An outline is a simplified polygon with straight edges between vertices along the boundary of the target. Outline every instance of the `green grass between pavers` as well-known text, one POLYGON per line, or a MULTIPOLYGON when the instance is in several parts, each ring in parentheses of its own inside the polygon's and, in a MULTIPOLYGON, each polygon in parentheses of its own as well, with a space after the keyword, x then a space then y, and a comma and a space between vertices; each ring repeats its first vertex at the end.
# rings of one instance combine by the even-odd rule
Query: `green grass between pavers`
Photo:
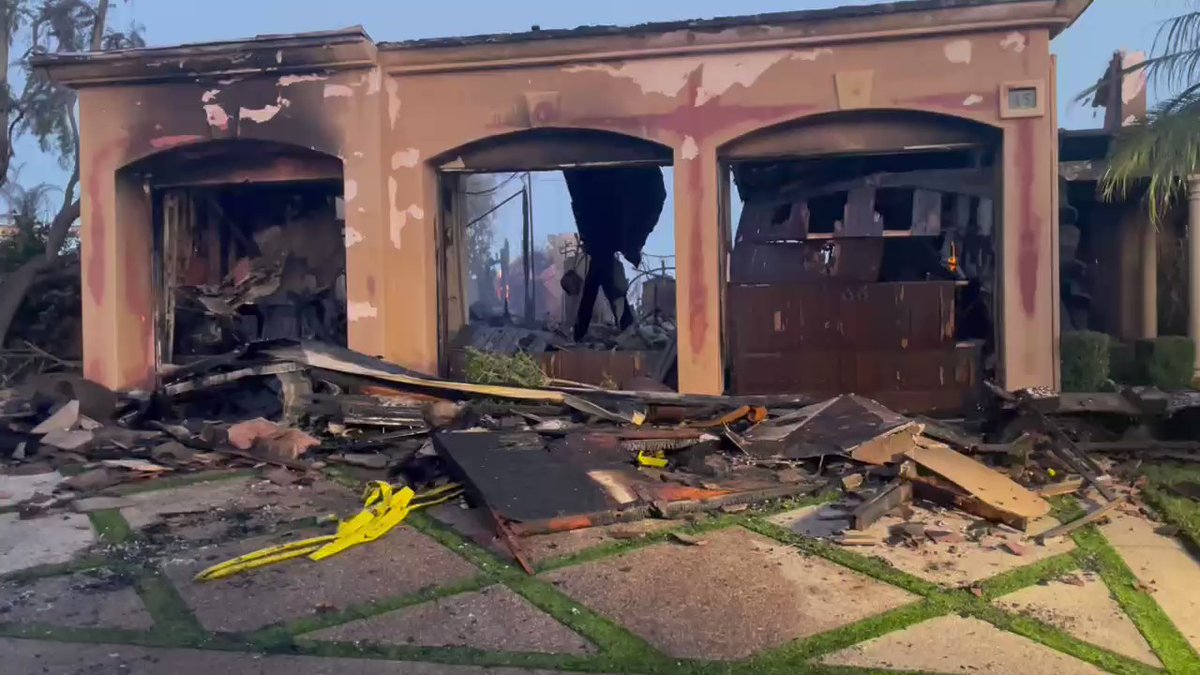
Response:
POLYGON ((1047 558, 1027 566, 996 575, 979 583, 978 587, 982 592, 983 601, 991 601, 1030 586, 1061 577, 1079 569, 1081 565, 1072 551, 1047 558))
MULTIPOLYGON (((481 575, 447 586, 425 590, 411 595, 394 598, 387 598, 349 607, 339 611, 305 617, 261 629, 241 636, 247 643, 266 649, 283 647, 294 643, 308 633, 357 620, 369 618, 400 609, 463 593, 477 591, 497 582, 491 575, 481 575)), ((311 640, 303 639, 299 641, 306 644, 311 640)))
POLYGON ((836 545, 799 535, 761 518, 753 517, 746 519, 742 526, 752 531, 797 548, 804 552, 817 556, 924 597, 930 597, 945 591, 940 586, 897 569, 882 559, 863 556, 836 545))
MULTIPOLYGON (((1150 597, 1136 590, 1136 581, 1117 555, 1094 528, 1087 528, 1076 534, 1077 551, 1061 555, 983 581, 976 585, 985 593, 982 600, 960 590, 947 590, 893 569, 887 563, 797 535, 768 522, 751 518, 744 524, 747 528, 844 566, 926 597, 930 608, 941 607, 941 612, 930 611, 926 618, 953 612, 976 616, 1000 627, 1117 673, 1141 673, 1154 671, 1140 663, 1079 640, 1054 627, 1001 610, 987 603, 992 599, 1056 577, 1082 566, 1097 569, 1170 672, 1188 673, 1200 671, 1200 664, 1184 638, 1150 597), (1130 577, 1125 580, 1127 602, 1123 602, 1110 579, 1120 578, 1121 570, 1130 577)), ((1054 502, 1056 515, 1065 521, 1083 515, 1083 510, 1072 500, 1062 499, 1054 502)), ((838 641, 843 631, 860 631, 859 623, 828 633, 823 639, 838 641)))
POLYGON ((784 675, 794 672, 820 658, 864 641, 879 637, 945 614, 954 609, 954 604, 944 596, 935 597, 911 603, 849 625, 797 641, 753 658, 749 662, 751 672, 784 675))
POLYGON ((764 517, 792 510, 829 502, 839 496, 839 492, 827 490, 816 494, 796 497, 778 501, 765 506, 753 507, 742 513, 728 514, 718 512, 706 512, 695 514, 701 520, 691 521, 683 519, 663 521, 671 524, 658 530, 647 531, 645 536, 634 539, 620 540, 598 545, 579 552, 549 559, 533 565, 537 573, 546 572, 586 563, 629 552, 651 545, 670 540, 672 534, 677 533, 700 535, 725 529, 742 523, 751 517, 764 517))
POLYGON ((1200 503, 1174 493, 1169 489, 1173 485, 1186 482, 1200 484, 1200 466, 1189 464, 1162 463, 1146 465, 1141 468, 1141 473, 1150 481, 1143 493, 1144 500, 1159 513, 1164 520, 1180 529, 1180 535, 1184 537, 1194 550, 1200 550, 1200 503))
POLYGON ((295 653, 313 656, 378 659, 382 660, 448 664, 487 667, 513 667, 531 669, 548 669, 583 672, 609 672, 613 664, 603 657, 513 652, 498 652, 456 647, 429 647, 365 643, 325 642, 305 642, 296 648, 295 653))
MULTIPOLYGON (((1075 554, 1083 567, 1098 573, 1122 609, 1147 641, 1167 670, 1172 673, 1200 673, 1200 659, 1186 639, 1149 594, 1141 591, 1139 582, 1120 556, 1095 526, 1087 526, 1072 534, 1078 548, 1075 554)), ((1074 498, 1059 497, 1051 500, 1053 515, 1063 523, 1084 515, 1085 511, 1074 498)))
POLYGON ((89 520, 103 543, 111 545, 117 545, 133 539, 135 535, 131 527, 117 509, 92 512, 88 514, 89 520))
POLYGON ((425 514, 419 512, 409 515, 404 523, 449 549, 480 569, 484 573, 503 575, 517 573, 517 569, 513 564, 465 537, 449 526, 425 514))
POLYGON ((110 566, 110 561, 106 557, 95 555, 90 555, 64 563, 46 564, 14 571, 0 575, 0 581, 18 583, 22 583, 49 577, 62 576, 104 568, 110 566))
MULTIPOLYGON (((156 632, 109 628, 75 628, 32 623, 0 623, 0 637, 53 641, 69 643, 114 644, 159 647, 168 647, 195 646, 190 643, 181 643, 177 636, 160 634, 156 632)), ((4 665, 0 662, 0 673, 4 665)))
POLYGON ((657 530, 648 531, 642 536, 635 539, 619 540, 601 544, 578 552, 550 559, 533 565, 538 573, 546 572, 587 563, 627 553, 655 544, 669 541, 672 535, 678 533, 698 536, 735 526, 743 519, 732 515, 712 516, 696 522, 683 520, 667 521, 675 524, 657 530))
POLYGON ((205 631, 169 579, 156 570, 145 570, 137 580, 136 587, 139 596, 155 623, 155 632, 172 636, 184 641, 202 637, 205 631))
POLYGON ((190 643, 204 635, 203 629, 174 586, 158 569, 149 569, 138 563, 132 563, 121 558, 120 546, 134 541, 138 536, 117 509, 92 512, 88 516, 103 541, 113 546, 110 562, 113 569, 124 573, 133 578, 136 591, 155 623, 155 633, 169 640, 190 643))
POLYGON ((538 578, 518 577, 506 581, 506 585, 541 610, 581 635, 599 648, 607 657, 629 664, 655 665, 666 658, 642 639, 634 635, 623 627, 601 616, 557 590, 554 586, 538 578))
POLYGON ((1149 594, 1143 592, 1137 578, 1098 530, 1088 527, 1074 534, 1075 541, 1094 569, 1098 572, 1118 603, 1146 639, 1167 670, 1172 673, 1200 673, 1200 659, 1187 640, 1149 594))
POLYGON ((1113 673, 1125 675, 1146 675, 1159 671, 1142 663, 1078 639, 1057 628, 1020 614, 1007 612, 985 602, 971 603, 961 612, 988 622, 1000 629, 1020 635, 1113 673))
MULTIPOLYGON (((111 642, 152 646, 189 646, 223 650, 346 656, 499 666, 541 667, 584 672, 678 673, 682 675, 718 675, 722 673, 897 673, 893 671, 825 666, 810 661, 819 656, 950 612, 970 614, 1116 672, 1146 673, 1145 667, 1070 637, 1052 627, 1003 612, 960 590, 948 590, 894 569, 884 561, 799 536, 764 520, 760 512, 725 515, 682 529, 701 533, 739 524, 808 553, 924 596, 922 601, 771 651, 744 663, 704 663, 670 659, 622 627, 583 607, 540 579, 527 577, 513 566, 434 520, 415 513, 409 524, 481 567, 482 575, 461 584, 423 594, 371 603, 339 613, 300 620, 245 635, 204 634, 170 582, 149 569, 138 585, 154 617, 170 629, 150 633, 0 626, 0 635, 81 642, 111 642), (502 581, 543 610, 597 645, 601 653, 588 656, 496 653, 454 648, 381 647, 295 641, 297 635, 340 623, 484 587, 502 581)), ((1081 550, 1066 556, 1058 556, 980 583, 987 600, 1074 569, 1075 558, 1099 569, 1108 583, 1122 572, 1133 577, 1099 535, 1089 528, 1076 535, 1081 550), (1086 542, 1090 532, 1111 557, 1086 542)), ((1172 672, 1187 672, 1196 665, 1195 653, 1151 599, 1126 580, 1125 601, 1115 588, 1113 592, 1172 672)), ((549 562, 555 569, 615 555, 659 541, 670 535, 666 531, 652 534, 649 541, 626 542, 549 562)), ((135 536, 118 512, 101 512, 96 526, 106 541, 126 541, 135 536)), ((1059 505, 1058 511, 1068 517, 1082 512, 1076 507, 1059 505)), ((805 505, 789 504, 773 512, 805 505)))
POLYGON ((197 484, 217 482, 253 476, 253 471, 238 469, 228 469, 158 477, 152 480, 120 484, 105 490, 119 496, 125 496, 193 485, 197 484))

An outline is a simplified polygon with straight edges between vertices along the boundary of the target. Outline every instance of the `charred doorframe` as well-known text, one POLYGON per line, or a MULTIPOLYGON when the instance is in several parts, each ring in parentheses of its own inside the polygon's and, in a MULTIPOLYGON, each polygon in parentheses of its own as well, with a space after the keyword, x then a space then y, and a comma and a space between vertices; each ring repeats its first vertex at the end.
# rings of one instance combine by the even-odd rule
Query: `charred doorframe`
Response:
MULTIPOLYGON (((173 333, 166 327, 173 309, 164 266, 164 196, 171 190, 201 190, 205 189, 328 183, 340 195, 344 169, 340 159, 311 149, 272 141, 234 140, 208 142, 167 150, 138 160, 120 170, 118 179, 139 184, 146 195, 152 229, 152 280, 155 369, 173 361, 173 333)), ((194 209, 188 198, 185 208, 194 214, 194 209)))
POLYGON ((460 230, 459 218, 465 218, 461 177, 472 174, 545 171, 590 167, 672 166, 674 153, 669 147, 639 138, 608 131, 577 128, 540 128, 485 138, 440 155, 432 163, 438 174, 439 215, 437 219, 438 293, 438 342, 439 368, 442 373, 448 372, 452 333, 466 323, 467 311, 460 288, 456 298, 451 287, 452 273, 461 276, 461 248, 452 238, 452 232, 460 230))
MULTIPOLYGON (((835 169, 842 164, 873 164, 877 166, 859 178, 822 180, 820 175, 804 179, 790 190, 800 202, 832 190, 848 191, 861 183, 874 198, 873 210, 883 211, 879 197, 886 192, 889 199, 910 191, 912 200, 936 198, 941 205, 949 192, 962 195, 953 202, 959 220, 978 226, 974 209, 967 217, 962 209, 971 207, 971 199, 991 208, 979 212, 978 220, 989 218, 992 289, 990 343, 997 351, 1003 334, 997 288, 1001 274, 1002 136, 1000 130, 987 125, 955 117, 908 110, 854 110, 806 118, 756 131, 721 147, 719 153, 724 189, 728 189, 728 175, 735 167, 749 163, 769 167, 771 162, 800 164, 810 162, 835 169), (914 171, 912 167, 893 168, 887 164, 908 164, 908 154, 929 165, 930 170, 914 171), (962 187, 953 188, 961 173, 962 187)), ((906 238, 917 233, 915 212, 909 204, 912 231, 898 231, 876 222, 877 232, 812 233, 806 208, 802 224, 792 222, 804 233, 779 233, 783 240, 827 240, 832 244, 844 236, 879 234, 881 247, 888 242, 915 241, 906 238)), ((729 204, 720 205, 727 252, 725 272, 730 273, 730 281, 738 282, 732 237, 739 224, 731 222, 729 204)), ((739 348, 727 314, 724 347, 732 375, 739 348)), ((935 222, 939 223, 945 205, 936 210, 935 222)), ((837 218, 848 222, 849 215, 839 212, 837 218)), ((722 287, 728 294, 734 284, 724 283, 722 287)))

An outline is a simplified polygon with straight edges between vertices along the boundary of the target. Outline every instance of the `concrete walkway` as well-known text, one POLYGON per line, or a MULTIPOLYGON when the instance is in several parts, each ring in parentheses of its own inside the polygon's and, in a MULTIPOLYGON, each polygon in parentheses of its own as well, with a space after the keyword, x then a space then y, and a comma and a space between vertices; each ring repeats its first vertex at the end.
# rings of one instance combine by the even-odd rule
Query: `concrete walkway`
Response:
POLYGON ((725 514, 692 522, 651 522, 535 537, 524 543, 540 573, 530 578, 512 564, 475 512, 452 506, 415 517, 383 539, 317 564, 301 558, 218 582, 196 583, 191 577, 206 566, 257 548, 331 530, 323 515, 356 511, 356 494, 331 483, 282 487, 251 477, 236 477, 117 496, 97 503, 99 510, 24 520, 0 512, 0 672, 75 675, 161 673, 359 674, 702 673, 905 672, 1058 675, 1101 673, 1200 672, 1200 565, 1178 541, 1155 533, 1156 525, 1129 513, 1069 540, 1012 552, 1013 533, 987 531, 956 513, 919 511, 909 520, 941 529, 927 540, 902 539, 865 548, 841 548, 806 536, 829 521, 818 506, 725 514))

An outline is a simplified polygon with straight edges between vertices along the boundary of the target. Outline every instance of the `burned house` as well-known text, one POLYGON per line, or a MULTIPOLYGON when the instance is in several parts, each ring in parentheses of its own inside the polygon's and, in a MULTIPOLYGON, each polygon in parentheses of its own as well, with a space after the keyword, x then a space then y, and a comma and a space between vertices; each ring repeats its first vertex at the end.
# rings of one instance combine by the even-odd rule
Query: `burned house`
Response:
MULTIPOLYGON (((1054 62, 1048 44, 1088 6, 1088 0, 921 0, 891 4, 618 28, 601 27, 377 44, 360 29, 90 54, 39 56, 38 66, 80 94, 85 366, 87 377, 118 389, 148 387, 163 369, 243 340, 291 336, 340 342, 424 373, 445 372, 452 336, 469 317, 461 271, 464 175, 487 172, 548 170, 591 171, 669 168, 674 202, 677 386, 682 392, 854 391, 906 409, 951 409, 986 375, 1011 388, 1056 385, 1060 314, 1054 62), (735 197, 746 204, 737 223, 731 216, 735 197)), ((605 255, 622 250, 623 241, 606 241, 605 255)))

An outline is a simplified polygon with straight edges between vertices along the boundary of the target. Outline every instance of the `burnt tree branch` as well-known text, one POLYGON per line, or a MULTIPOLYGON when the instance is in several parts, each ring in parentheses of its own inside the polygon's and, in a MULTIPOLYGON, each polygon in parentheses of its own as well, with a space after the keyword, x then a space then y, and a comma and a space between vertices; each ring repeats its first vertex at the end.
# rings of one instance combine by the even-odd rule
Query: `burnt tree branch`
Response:
MULTIPOLYGON (((72 226, 79 218, 82 204, 75 194, 79 184, 81 163, 79 129, 74 110, 76 98, 71 96, 61 112, 66 116, 70 129, 73 146, 73 170, 63 193, 63 199, 60 207, 47 229, 44 252, 30 259, 0 281, 0 348, 6 342, 13 320, 29 292, 44 274, 55 267, 72 226)), ((99 51, 102 45, 109 4, 109 0, 99 0, 92 25, 89 44, 93 51, 99 51)))

